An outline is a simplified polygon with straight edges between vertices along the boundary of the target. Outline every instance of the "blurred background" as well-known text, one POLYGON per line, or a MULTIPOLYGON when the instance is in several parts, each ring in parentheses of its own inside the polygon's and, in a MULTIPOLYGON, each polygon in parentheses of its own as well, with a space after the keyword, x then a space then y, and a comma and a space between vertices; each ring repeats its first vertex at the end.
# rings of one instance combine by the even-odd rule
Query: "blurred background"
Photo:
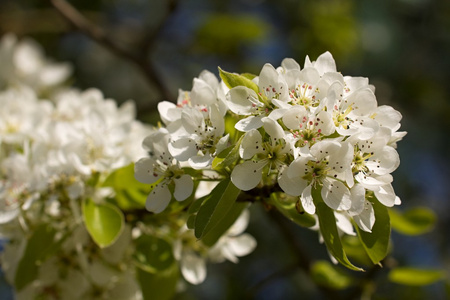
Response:
MULTIPOLYGON (((218 75, 217 66, 227 71, 259 74, 264 62, 279 66, 283 58, 292 57, 302 65, 307 54, 314 61, 322 52, 331 51, 336 61, 338 71, 345 75, 367 77, 375 87, 379 105, 391 105, 403 114, 402 129, 409 133, 398 146, 402 164, 394 174, 394 187, 402 202, 401 210, 419 206, 430 207, 438 215, 435 229, 423 235, 411 237, 393 232, 392 257, 396 264, 450 271, 450 157, 450 1, 446 0, 318 0, 314 1, 274 0, 74 0, 70 2, 82 15, 102 29, 109 39, 133 56, 145 61, 151 67, 143 71, 138 61, 131 62, 89 38, 69 24, 52 6, 51 1, 29 0, 1 0, 0 5, 0 35, 11 32, 21 37, 31 37, 41 44, 47 56, 57 61, 68 61, 74 65, 73 85, 83 89, 95 86, 120 103, 132 98, 137 103, 139 119, 154 124, 159 120, 155 105, 162 100, 175 101, 179 88, 190 91, 193 80, 204 68, 218 75)), ((257 249, 237 265, 226 263, 208 266, 208 278, 201 286, 188 286, 176 299, 321 299, 324 295, 317 290, 309 277, 294 267, 297 259, 289 244, 261 206, 253 205, 249 231, 258 241, 257 249)), ((376 274, 375 299, 445 299, 449 292, 448 284, 443 281, 424 287, 411 288, 388 282, 385 269, 376 274)), ((295 234, 295 239, 303 245, 312 259, 328 259, 325 246, 319 244, 317 233, 286 223, 295 234)))

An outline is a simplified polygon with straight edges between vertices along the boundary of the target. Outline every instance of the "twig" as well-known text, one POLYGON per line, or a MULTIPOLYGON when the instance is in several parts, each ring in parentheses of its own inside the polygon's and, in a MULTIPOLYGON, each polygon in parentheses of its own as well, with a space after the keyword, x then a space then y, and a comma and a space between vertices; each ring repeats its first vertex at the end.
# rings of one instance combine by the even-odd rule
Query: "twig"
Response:
MULTIPOLYGON (((152 64, 147 60, 145 55, 136 55, 120 47, 112 40, 107 36, 103 30, 88 20, 73 6, 64 0, 50 0, 55 9, 59 12, 62 17, 78 30, 100 44, 119 57, 127 60, 136 66, 148 80, 151 84, 155 86, 163 97, 167 100, 172 100, 173 98, 171 92, 166 87, 158 75, 152 64)), ((152 48, 154 41, 154 37, 146 45, 147 49, 152 48)), ((158 28, 162 27, 162 23, 158 28)))
POLYGON ((174 13, 178 6, 178 0, 169 0, 167 5, 167 9, 164 15, 161 19, 157 26, 144 38, 140 48, 141 50, 141 55, 148 55, 148 54, 153 49, 151 49, 155 41, 162 30, 167 21, 173 13, 174 13))

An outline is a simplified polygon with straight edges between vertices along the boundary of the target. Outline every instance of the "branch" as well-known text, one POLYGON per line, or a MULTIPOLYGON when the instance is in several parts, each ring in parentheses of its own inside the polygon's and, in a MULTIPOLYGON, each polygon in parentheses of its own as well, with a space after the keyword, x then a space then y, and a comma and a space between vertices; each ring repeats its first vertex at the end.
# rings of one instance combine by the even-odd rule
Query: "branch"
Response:
POLYGON ((144 38, 140 48, 141 50, 141 55, 146 55, 150 52, 153 45, 156 39, 160 33, 170 17, 175 11, 178 7, 178 0, 169 0, 168 3, 168 7, 164 15, 154 30, 152 31, 144 38))
MULTIPOLYGON (((165 86, 151 63, 147 60, 145 55, 135 55, 131 52, 121 48, 114 41, 109 38, 103 30, 88 20, 73 6, 64 0, 50 0, 51 3, 64 19, 81 32, 104 47, 117 56, 126 60, 133 64, 138 68, 151 84, 155 86, 163 97, 167 100, 172 100, 173 98, 172 94, 165 86)), ((154 37, 146 44, 148 49, 154 44, 154 37)), ((162 24, 158 27, 158 28, 162 27, 162 24)))

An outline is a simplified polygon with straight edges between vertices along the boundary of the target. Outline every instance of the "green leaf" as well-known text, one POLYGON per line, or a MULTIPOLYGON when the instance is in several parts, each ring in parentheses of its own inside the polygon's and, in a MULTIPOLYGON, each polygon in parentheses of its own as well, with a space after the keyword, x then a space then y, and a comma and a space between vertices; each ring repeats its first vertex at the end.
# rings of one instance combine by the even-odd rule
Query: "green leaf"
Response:
POLYGON ((142 269, 147 272, 155 273, 166 269, 170 267, 174 262, 172 247, 170 243, 163 239, 148 235, 142 235, 137 239, 135 251, 133 255, 136 265, 142 269))
POLYGON ((391 270, 388 276, 389 280, 395 283, 404 285, 415 286, 422 286, 431 284, 443 279, 445 275, 444 271, 440 270, 424 269, 419 269, 407 267, 400 267, 391 270))
POLYGON ((222 70, 219 66, 219 73, 221 78, 228 88, 233 88, 239 86, 244 86, 253 90, 257 93, 259 92, 259 88, 258 87, 253 81, 249 79, 245 76, 234 73, 232 73, 222 70))
POLYGON ((240 192, 238 188, 234 186, 230 179, 225 179, 214 188, 202 204, 197 214, 195 222, 195 236, 200 239, 221 222, 225 216, 233 206, 236 201, 235 201, 240 192))
POLYGON ((323 200, 321 195, 320 188, 313 188, 312 191, 313 200, 316 207, 316 211, 319 221, 320 231, 326 244, 327 248, 333 257, 343 265, 351 270, 362 271, 364 270, 355 266, 349 261, 343 248, 337 228, 336 221, 333 210, 326 205, 323 200))
POLYGON ((257 78, 257 75, 250 73, 243 73, 240 75, 248 79, 253 80, 256 76, 257 78))
POLYGON ((347 256, 353 260, 357 264, 365 266, 370 267, 374 264, 373 263, 368 255, 359 238, 360 237, 354 236, 344 235, 341 240, 342 244, 343 244, 344 250, 347 256))
POLYGON ((189 229, 194 229, 195 227, 195 221, 197 213, 199 210, 204 201, 208 198, 209 195, 206 195, 196 200, 189 206, 188 213, 190 214, 187 220, 186 224, 189 229))
POLYGON ((227 148, 221 152, 213 159, 212 166, 213 169, 219 171, 224 169, 225 168, 230 166, 235 162, 240 159, 239 152, 240 145, 243 138, 243 134, 236 144, 231 146, 227 148))
POLYGON ((334 289, 340 290, 345 289, 352 284, 352 277, 345 273, 341 270, 327 261, 317 261, 312 265, 311 272, 312 279, 319 285, 334 289))
POLYGON ((140 285, 144 300, 167 300, 172 299, 177 289, 176 288, 180 276, 179 272, 178 265, 174 263, 168 268, 161 272, 153 273, 146 272, 140 268, 136 268, 137 274, 137 278, 140 285))
POLYGON ((39 267, 47 258, 56 253, 57 249, 54 242, 54 238, 56 233, 55 229, 47 225, 41 225, 35 229, 28 241, 23 255, 18 265, 14 280, 14 285, 17 291, 21 290, 30 283, 35 280, 38 275, 39 267))
POLYGON ((245 208, 247 208, 249 204, 244 202, 235 202, 227 213, 218 224, 205 234, 202 238, 202 242, 207 246, 213 246, 220 238, 235 222, 241 214, 245 208))
POLYGON ((385 258, 388 252, 389 248, 390 232, 391 232, 390 225, 390 221, 389 214, 387 208, 382 204, 375 198, 372 204, 374 210, 375 216, 375 223, 372 229, 371 233, 361 230, 358 226, 354 226, 358 232, 358 236, 372 262, 377 265, 381 260, 385 258))
POLYGON ((297 210, 296 205, 296 200, 290 197, 284 197, 283 199, 284 194, 282 195, 278 195, 273 192, 270 196, 268 203, 273 206, 285 216, 285 217, 299 225, 303 227, 313 227, 316 223, 315 219, 313 216, 306 213, 301 213, 297 210))
POLYGON ((121 211, 115 206, 109 203, 97 204, 92 199, 86 199, 83 203, 82 207, 83 213, 83 218, 87 229, 96 244, 100 247, 106 247, 114 243, 117 238, 118 238, 124 227, 124 217, 121 211))
POLYGON ((391 220, 392 228, 401 233, 407 235, 419 235, 430 231, 433 229, 436 222, 436 216, 434 212, 430 209, 425 207, 418 207, 409 210, 403 213, 398 210, 393 208, 389 209, 389 213, 391 220))
POLYGON ((102 186, 112 187, 115 192, 114 202, 123 210, 144 209, 146 201, 148 195, 159 182, 159 181, 151 185, 142 183, 136 180, 134 176, 134 163, 116 170, 107 177, 102 186))

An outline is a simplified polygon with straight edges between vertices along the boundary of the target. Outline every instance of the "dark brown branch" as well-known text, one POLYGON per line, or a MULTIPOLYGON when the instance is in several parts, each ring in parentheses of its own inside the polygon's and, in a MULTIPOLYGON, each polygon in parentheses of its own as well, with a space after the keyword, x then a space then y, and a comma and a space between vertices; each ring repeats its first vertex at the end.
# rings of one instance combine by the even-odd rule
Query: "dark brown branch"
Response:
POLYGON ((147 54, 151 52, 153 44, 154 46, 155 41, 165 25, 170 17, 176 10, 178 6, 178 0, 169 0, 168 2, 167 9, 165 13, 161 18, 161 19, 156 27, 151 31, 149 33, 143 40, 144 41, 140 44, 143 46, 140 47, 142 55, 149 55, 147 54))
MULTIPOLYGON (((103 30, 88 20, 75 8, 70 4, 64 0, 50 0, 55 9, 59 12, 61 16, 73 26, 81 32, 106 48, 117 56, 126 60, 133 64, 138 68, 151 84, 157 88, 159 92, 165 100, 174 100, 172 95, 158 75, 152 64, 146 59, 146 55, 136 55, 131 52, 124 49, 117 45, 114 41, 109 38, 103 30)), ((154 42, 154 38, 148 42, 146 47, 150 48, 154 42)))

